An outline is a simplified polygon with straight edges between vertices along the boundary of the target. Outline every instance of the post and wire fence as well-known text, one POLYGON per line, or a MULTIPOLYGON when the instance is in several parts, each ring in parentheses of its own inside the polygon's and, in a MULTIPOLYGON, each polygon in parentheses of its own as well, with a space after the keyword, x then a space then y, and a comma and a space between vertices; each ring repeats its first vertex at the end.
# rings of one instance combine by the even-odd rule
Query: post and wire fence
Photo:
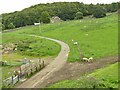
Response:
POLYGON ((10 77, 6 79, 5 79, 2 81, 3 85, 1 86, 6 87, 13 85, 14 85, 20 81, 24 79, 29 77, 35 73, 39 71, 43 68, 45 67, 44 61, 39 59, 40 60, 34 61, 36 62, 32 62, 28 61, 30 62, 22 65, 21 65, 18 71, 14 71, 14 75, 13 75, 10 77))

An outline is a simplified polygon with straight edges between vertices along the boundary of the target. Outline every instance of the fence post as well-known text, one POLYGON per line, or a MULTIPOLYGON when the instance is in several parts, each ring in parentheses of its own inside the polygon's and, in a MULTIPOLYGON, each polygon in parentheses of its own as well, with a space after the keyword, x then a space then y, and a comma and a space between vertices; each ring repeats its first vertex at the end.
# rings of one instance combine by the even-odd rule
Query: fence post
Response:
POLYGON ((32 73, 32 67, 31 69, 31 75, 32 73))
POLYGON ((36 70, 36 73, 38 71, 37 66, 35 66, 36 70))
POLYGON ((18 74, 18 82, 20 79, 20 74, 18 74))
POLYGON ((44 66, 44 59, 42 63, 42 69, 44 66))
POLYGON ((39 63, 41 63, 41 59, 39 59, 39 63))
POLYGON ((12 74, 12 85, 14 81, 13 77, 14 78, 12 74))
POLYGON ((41 70, 41 64, 39 64, 39 70, 41 70))

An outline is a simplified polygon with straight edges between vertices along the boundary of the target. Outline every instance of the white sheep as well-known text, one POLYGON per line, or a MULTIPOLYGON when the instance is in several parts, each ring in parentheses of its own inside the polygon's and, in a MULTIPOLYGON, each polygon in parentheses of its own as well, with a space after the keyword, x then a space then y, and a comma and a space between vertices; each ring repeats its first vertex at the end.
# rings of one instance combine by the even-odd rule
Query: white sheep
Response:
POLYGON ((74 42, 74 45, 77 45, 78 43, 79 42, 74 42))
POLYGON ((4 62, 7 63, 6 59, 4 62))
POLYGON ((93 58, 93 57, 88 58, 90 59, 86 58, 83 58, 83 60, 88 62, 94 59, 93 58))
POLYGON ((17 49, 18 48, 15 48, 15 52, 17 49))
POLYGON ((93 60, 93 57, 90 57, 89 60, 93 60))
POLYGON ((89 62, 89 59, 87 58, 83 58, 83 60, 89 62))

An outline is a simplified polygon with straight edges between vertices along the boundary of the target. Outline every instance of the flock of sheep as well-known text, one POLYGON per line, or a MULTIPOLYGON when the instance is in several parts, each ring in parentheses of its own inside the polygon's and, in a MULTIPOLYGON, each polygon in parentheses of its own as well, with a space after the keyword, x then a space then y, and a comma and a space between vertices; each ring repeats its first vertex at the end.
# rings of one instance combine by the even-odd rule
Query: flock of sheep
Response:
MULTIPOLYGON (((88 58, 84 57, 83 56, 82 61, 86 61, 89 62, 93 60, 93 57, 88 58)), ((78 45, 78 42, 74 42, 74 45, 78 45)), ((74 41, 73 39, 72 42, 74 41)))

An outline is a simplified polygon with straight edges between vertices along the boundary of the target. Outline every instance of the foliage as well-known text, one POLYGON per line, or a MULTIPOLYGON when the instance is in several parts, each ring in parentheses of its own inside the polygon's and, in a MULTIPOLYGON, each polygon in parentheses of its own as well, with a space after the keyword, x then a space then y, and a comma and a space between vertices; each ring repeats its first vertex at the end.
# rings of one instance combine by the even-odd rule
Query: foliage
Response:
POLYGON ((16 27, 12 24, 14 23, 10 23, 8 26, 9 29, 14 29, 16 27))
POLYGON ((106 16, 106 9, 105 8, 100 6, 96 6, 94 12, 93 11, 93 16, 97 18, 101 18, 106 16))
POLYGON ((46 23, 50 23, 50 16, 48 12, 47 11, 43 11, 45 12, 42 12, 41 17, 41 22, 46 23))
POLYGON ((95 5, 91 4, 87 4, 76 2, 56 2, 54 3, 40 4, 33 6, 32 6, 21 11, 18 11, 10 13, 2 14, 2 24, 4 24, 5 28, 5 29, 9 29, 11 28, 7 26, 11 23, 13 23, 13 24, 16 28, 25 26, 30 25, 34 25, 34 23, 39 22, 40 19, 42 18, 44 22, 49 23, 49 18, 53 16, 59 16, 62 20, 66 21, 67 20, 73 20, 75 18, 75 14, 78 12, 82 12, 83 14, 83 16, 93 15, 93 13, 95 17, 102 17, 105 16, 105 13, 103 8, 105 8, 107 12, 116 12, 118 9, 118 3, 106 4, 97 4, 95 5), (46 13, 45 16, 42 14, 46 13), (100 12, 97 11, 101 10, 100 11, 100 12), (47 17, 46 19, 44 18, 47 17), (94 12, 95 11, 97 12, 94 12), (100 13, 100 16, 99 15, 100 13))
POLYGON ((79 12, 77 12, 76 15, 75 19, 83 19, 83 13, 79 12))
POLYGON ((2 30, 5 30, 5 26, 6 25, 2 24, 2 30))

